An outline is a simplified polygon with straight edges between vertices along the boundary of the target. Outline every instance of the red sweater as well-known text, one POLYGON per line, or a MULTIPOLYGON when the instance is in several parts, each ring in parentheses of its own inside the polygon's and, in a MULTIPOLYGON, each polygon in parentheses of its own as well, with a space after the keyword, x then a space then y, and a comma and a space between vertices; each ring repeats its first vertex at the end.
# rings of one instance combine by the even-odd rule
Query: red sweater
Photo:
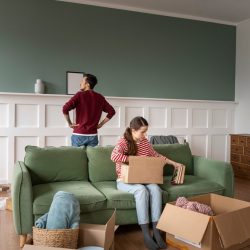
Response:
MULTIPOLYGON (((114 149, 113 150, 111 156, 111 160, 115 162, 116 164, 116 171, 118 178, 121 178, 121 163, 126 162, 128 157, 126 154, 128 150, 128 145, 127 141, 123 136, 118 142, 114 149)), ((139 156, 145 156, 158 157, 162 157, 166 160, 167 158, 158 153, 154 150, 152 146, 146 138, 144 138, 138 142, 137 145, 138 150, 136 155, 139 156)))
POLYGON ((69 114, 69 110, 76 109, 76 119, 75 123, 80 125, 74 128, 73 133, 82 134, 97 134, 97 126, 99 123, 102 113, 103 112, 107 113, 106 117, 110 119, 114 116, 115 112, 114 108, 110 105, 102 95, 92 90, 85 91, 80 91, 75 94, 63 107, 63 114, 69 114))

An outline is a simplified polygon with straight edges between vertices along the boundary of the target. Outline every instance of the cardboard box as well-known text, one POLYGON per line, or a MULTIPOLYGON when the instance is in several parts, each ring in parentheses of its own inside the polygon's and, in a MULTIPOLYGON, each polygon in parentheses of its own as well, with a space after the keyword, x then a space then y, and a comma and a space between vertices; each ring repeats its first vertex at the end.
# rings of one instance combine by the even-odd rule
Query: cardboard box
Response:
MULTIPOLYGON (((115 216, 116 212, 114 211, 107 223, 105 225, 95 224, 80 224, 79 230, 78 243, 78 247, 91 246, 96 246, 104 248, 104 250, 113 249, 114 249, 114 233, 117 227, 115 225, 115 216)), ((49 247, 25 244, 23 250, 73 250, 68 248, 49 247)))
POLYGON ((137 183, 146 184, 150 183, 163 184, 163 168, 166 163, 164 159, 160 157, 156 157, 136 156, 130 156, 129 159, 129 165, 123 164, 122 163, 121 170, 121 174, 123 177, 123 181, 126 183, 137 183))
POLYGON ((10 195, 10 184, 0 184, 0 197, 9 197, 10 195))
POLYGON ((169 238, 187 249, 192 250, 196 249, 217 250, 225 249, 236 250, 250 245, 250 203, 243 201, 227 197, 214 194, 208 194, 190 198, 187 200, 196 201, 210 206, 214 212, 216 216, 210 216, 175 206, 175 202, 167 203, 157 225, 160 230, 167 232, 167 240, 169 238))
POLYGON ((6 205, 5 209, 8 210, 12 211, 12 200, 10 197, 6 199, 6 205))

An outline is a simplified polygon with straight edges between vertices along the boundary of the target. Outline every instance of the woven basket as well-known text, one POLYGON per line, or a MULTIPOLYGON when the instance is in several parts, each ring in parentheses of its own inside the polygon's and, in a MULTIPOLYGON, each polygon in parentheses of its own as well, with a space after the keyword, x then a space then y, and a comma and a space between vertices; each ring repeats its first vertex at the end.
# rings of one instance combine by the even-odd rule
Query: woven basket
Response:
POLYGON ((52 247, 56 247, 67 248, 75 249, 77 248, 78 238, 79 229, 64 229, 56 230, 58 229, 52 230, 44 229, 33 227, 33 244, 36 245, 52 247))

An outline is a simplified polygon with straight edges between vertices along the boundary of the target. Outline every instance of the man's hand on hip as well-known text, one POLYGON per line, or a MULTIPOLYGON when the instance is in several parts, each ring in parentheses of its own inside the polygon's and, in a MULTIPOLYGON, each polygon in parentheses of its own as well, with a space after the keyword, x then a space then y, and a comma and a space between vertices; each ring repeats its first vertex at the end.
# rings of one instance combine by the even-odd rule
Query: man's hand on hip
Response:
POLYGON ((79 126, 79 124, 71 123, 73 124, 69 124, 70 129, 71 128, 74 128, 79 126))

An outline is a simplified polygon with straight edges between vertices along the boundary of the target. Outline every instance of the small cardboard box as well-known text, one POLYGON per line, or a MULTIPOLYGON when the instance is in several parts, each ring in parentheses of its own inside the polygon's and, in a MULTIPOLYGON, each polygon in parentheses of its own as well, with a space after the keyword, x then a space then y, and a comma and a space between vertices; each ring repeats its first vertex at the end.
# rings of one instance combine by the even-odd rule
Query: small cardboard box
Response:
POLYGON ((151 183, 162 184, 163 182, 163 168, 166 163, 164 159, 160 157, 156 157, 136 156, 130 156, 129 159, 129 165, 123 164, 122 163, 121 170, 121 174, 123 177, 123 181, 126 183, 137 183, 146 184, 151 183))
MULTIPOLYGON (((95 224, 80 224, 79 230, 78 243, 78 247, 91 246, 95 246, 102 247, 104 250, 109 249, 113 249, 114 247, 114 233, 116 228, 115 223, 115 212, 116 214, 115 210, 112 215, 108 221, 105 225, 95 224)), ((23 250, 73 250, 68 248, 53 247, 49 247, 25 244, 23 250)))
POLYGON ((208 194, 190 198, 187 200, 196 201, 210 206, 214 212, 216 216, 210 216, 175 206, 175 202, 167 203, 157 225, 157 228, 168 233, 166 238, 174 241, 179 245, 183 245, 184 249, 195 250, 193 249, 218 250, 224 249, 237 250, 250 245, 250 203, 243 201, 227 197, 214 194, 208 194))
POLYGON ((6 208, 4 209, 12 211, 12 200, 10 197, 6 199, 6 208))

